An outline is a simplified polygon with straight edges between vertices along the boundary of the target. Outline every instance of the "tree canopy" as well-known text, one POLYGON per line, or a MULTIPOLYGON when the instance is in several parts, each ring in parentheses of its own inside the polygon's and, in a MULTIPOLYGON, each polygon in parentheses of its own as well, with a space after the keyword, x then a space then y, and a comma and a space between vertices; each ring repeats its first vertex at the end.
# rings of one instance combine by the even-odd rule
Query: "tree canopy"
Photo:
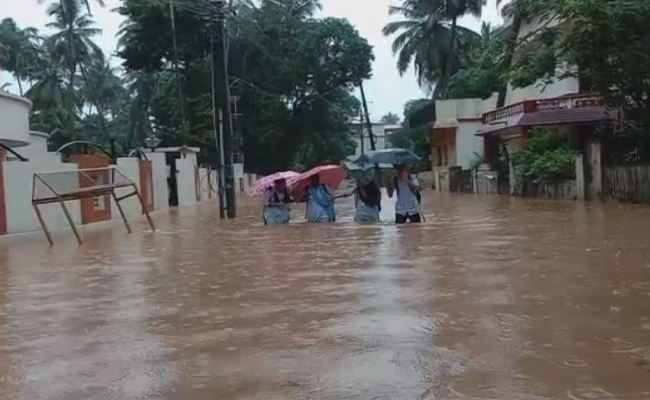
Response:
MULTIPOLYGON (((107 57, 93 40, 101 31, 94 26, 88 2, 80 0, 55 1, 46 11, 51 19, 52 34, 44 37, 36 29, 18 27, 12 19, 0 22, 0 66, 15 76, 19 92, 33 101, 32 128, 50 133, 53 147, 74 139, 88 139, 114 148, 123 153, 141 145, 144 138, 155 132, 167 146, 183 145, 200 146, 205 150, 201 156, 202 162, 214 164, 216 159, 211 93, 210 6, 208 0, 179 0, 174 3, 174 30, 168 3, 157 0, 125 0, 117 11, 126 18, 119 36, 118 56, 122 59, 122 69, 115 69, 116 62, 107 57)), ((238 99, 234 105, 237 157, 246 159, 246 168, 253 172, 264 173, 298 164, 308 166, 324 162, 337 162, 355 151, 348 122, 359 113, 359 101, 351 95, 352 89, 371 76, 372 48, 347 20, 335 18, 316 19, 312 14, 320 6, 316 1, 264 0, 257 7, 242 1, 228 17, 229 83, 232 95, 238 99)))
POLYGON ((501 29, 493 27, 489 24, 483 23, 478 42, 464 56, 461 66, 450 79, 448 94, 449 98, 474 98, 487 99, 500 89, 503 84, 507 69, 505 62, 506 44, 501 29))
POLYGON ((458 20, 466 15, 480 16, 486 0, 402 0, 399 6, 389 6, 389 15, 400 15, 403 19, 391 22, 382 29, 385 36, 394 36, 392 50, 397 56, 397 68, 400 74, 404 74, 411 66, 414 70, 417 80, 421 87, 432 93, 433 98, 448 98, 451 78, 460 68, 468 52, 475 46, 479 39, 479 34, 458 24, 458 20))
MULTIPOLYGON (((229 69, 232 94, 238 96, 236 126, 242 142, 241 150, 246 159, 246 167, 255 172, 264 173, 298 164, 308 166, 323 162, 338 162, 354 151, 354 143, 351 139, 348 123, 358 112, 358 101, 350 95, 352 88, 371 76, 372 48, 346 20, 334 18, 314 19, 309 9, 292 7, 293 2, 263 1, 260 7, 250 7, 242 4, 227 24, 230 33, 229 54, 229 69)), ((185 0, 179 3, 176 13, 177 31, 178 67, 180 72, 182 95, 177 94, 177 86, 171 86, 164 102, 152 111, 155 127, 166 133, 163 137, 170 142, 179 140, 178 130, 186 129, 193 142, 209 147, 213 142, 210 94, 211 82, 209 35, 211 30, 204 17, 210 12, 207 3, 201 0, 185 0), (181 115, 180 100, 186 100, 186 115, 181 115)), ((172 35, 159 33, 169 30, 168 8, 165 4, 153 5, 150 0, 125 0, 119 12, 131 21, 122 31, 120 55, 127 70, 141 74, 167 75, 173 81, 170 64, 175 56, 172 35)))
POLYGON ((562 24, 562 30, 547 24, 537 31, 521 40, 522 46, 534 40, 534 49, 526 53, 515 62, 510 77, 513 84, 518 87, 527 86, 540 80, 547 82, 554 79, 577 78, 589 83, 595 91, 601 95, 605 105, 613 109, 623 111, 626 116, 642 121, 646 132, 650 129, 650 81, 647 76, 650 69, 650 2, 639 0, 616 1, 612 0, 538 0, 519 0, 519 7, 530 15, 535 15, 542 21, 557 19, 571 22, 562 24))
POLYGON ((398 115, 394 113, 390 112, 389 113, 383 116, 379 121, 385 124, 397 124, 401 121, 398 115))

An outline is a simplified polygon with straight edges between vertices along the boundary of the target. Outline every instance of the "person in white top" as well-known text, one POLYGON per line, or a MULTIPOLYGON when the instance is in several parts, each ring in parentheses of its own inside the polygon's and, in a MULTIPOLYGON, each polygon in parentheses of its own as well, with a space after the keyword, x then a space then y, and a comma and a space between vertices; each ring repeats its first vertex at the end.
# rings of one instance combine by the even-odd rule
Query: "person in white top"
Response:
POLYGON ((398 195, 395 207, 395 222, 398 224, 403 224, 407 222, 418 223, 422 222, 420 202, 420 192, 421 188, 417 177, 408 173, 405 165, 396 165, 395 167, 397 174, 391 181, 387 188, 389 198, 392 198, 394 194, 398 195))
POLYGON ((264 199, 263 220, 265 225, 276 225, 285 224, 290 222, 290 210, 289 203, 293 202, 293 200, 290 196, 285 179, 279 179, 274 182, 273 187, 268 188, 264 193, 264 199))

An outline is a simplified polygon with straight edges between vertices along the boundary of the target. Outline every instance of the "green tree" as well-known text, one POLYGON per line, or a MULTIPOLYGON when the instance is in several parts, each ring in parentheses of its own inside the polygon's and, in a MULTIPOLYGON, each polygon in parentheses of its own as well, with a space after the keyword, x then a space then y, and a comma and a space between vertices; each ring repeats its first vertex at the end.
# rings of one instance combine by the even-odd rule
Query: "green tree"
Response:
MULTIPOLYGON (((500 69, 504 72, 511 68, 516 53, 520 43, 519 38, 519 34, 521 30, 522 23, 536 13, 529 8, 536 7, 528 4, 529 0, 512 0, 509 4, 505 5, 502 10, 502 14, 506 20, 511 20, 510 25, 503 31, 505 43, 503 46, 504 50, 501 54, 503 54, 501 61, 500 69)), ((504 106, 508 89, 508 81, 505 79, 501 79, 501 84, 499 89, 496 107, 499 108, 504 106)), ((499 6, 504 0, 497 0, 496 4, 499 6)))
MULTIPOLYGON (((291 167, 297 162, 307 166, 321 162, 337 162, 350 152, 349 120, 357 113, 358 105, 350 90, 371 75, 372 48, 346 20, 332 18, 316 19, 311 16, 318 2, 277 1, 262 1, 259 8, 243 1, 229 21, 229 66, 231 93, 238 96, 236 128, 248 170, 260 173, 291 167)), ((145 0, 125 0, 119 12, 127 18, 120 40, 120 56, 124 58, 124 67, 132 74, 153 76, 154 83, 149 104, 154 130, 158 131, 167 145, 180 144, 179 131, 182 121, 178 99, 185 100, 189 145, 199 145, 209 150, 204 159, 213 161, 215 152, 212 115, 209 28, 203 16, 209 13, 208 2, 200 0, 180 0, 177 4, 176 18, 179 67, 182 85, 180 93, 168 64, 174 55, 169 23, 169 12, 166 5, 145 0)))
MULTIPOLYGON (((51 42, 53 62, 65 64, 67 71, 67 89, 65 107, 68 113, 66 126, 69 131, 69 135, 73 135, 72 131, 75 129, 76 117, 76 109, 79 104, 76 94, 76 79, 79 66, 87 60, 90 53, 100 51, 89 38, 102 32, 98 29, 92 27, 93 22, 90 16, 90 3, 86 0, 60 0, 49 5, 46 13, 55 20, 48 24, 47 27, 59 31, 47 39, 51 42), (84 7, 87 13, 83 12, 84 7)), ((103 2, 98 0, 98 5, 103 6, 103 2)))
POLYGON ((427 109, 431 104, 431 100, 427 99, 414 99, 406 102, 404 106, 402 128, 398 131, 392 133, 389 139, 391 146, 399 148, 404 148, 409 149, 425 159, 430 154, 429 127, 425 125, 415 125, 410 123, 414 115, 427 109))
POLYGON ((33 28, 20 29, 12 19, 7 18, 0 21, 0 68, 9 72, 13 75, 17 83, 20 96, 24 94, 23 82, 30 80, 38 65, 38 49, 36 43, 38 36, 38 31, 33 28))
POLYGON ((537 184, 544 182, 552 182, 575 177, 575 151, 569 146, 565 135, 559 134, 556 130, 539 128, 531 131, 530 139, 524 149, 511 155, 511 159, 514 166, 522 177, 524 183, 537 184))
POLYGON ((401 121, 398 115, 391 112, 389 112, 389 113, 383 116, 380 120, 381 123, 388 124, 397 124, 401 121))
POLYGON ((449 87, 449 98, 479 98, 484 99, 488 98, 500 90, 503 83, 503 77, 507 72, 506 64, 508 61, 505 55, 506 43, 502 36, 503 30, 494 28, 489 24, 483 23, 480 38, 476 47, 468 53, 461 69, 452 76, 449 87))
POLYGON ((476 8, 483 1, 441 0, 430 1, 420 0, 403 0, 400 6, 390 6, 389 15, 402 15, 403 20, 391 22, 383 28, 383 34, 387 36, 396 35, 392 44, 393 53, 397 55, 397 69, 402 76, 410 67, 414 68, 418 83, 422 87, 432 92, 433 98, 440 98, 445 94, 449 79, 460 67, 464 53, 470 49, 477 39, 476 33, 464 27, 457 25, 457 18, 470 12, 475 14, 480 8, 476 8))
MULTIPOLYGON (((459 34, 458 19, 467 15, 471 15, 478 18, 481 16, 482 8, 486 4, 486 0, 439 0, 442 4, 439 5, 442 16, 447 20, 451 20, 450 33, 450 38, 448 46, 448 55, 456 55, 462 51, 458 46, 456 38, 459 34)), ((447 57, 447 62, 444 71, 444 78, 441 83, 442 87, 441 94, 443 98, 447 98, 449 94, 449 87, 450 81, 456 70, 454 63, 458 62, 452 57, 447 57)))
POLYGON ((650 3, 642 0, 631 0, 623 2, 610 0, 542 0, 535 2, 528 0, 519 0, 526 13, 537 15, 543 22, 555 18, 572 22, 563 24, 563 30, 546 27, 539 30, 534 38, 527 38, 535 41, 534 49, 520 57, 511 74, 512 82, 517 86, 526 86, 540 79, 548 80, 571 78, 581 78, 590 82, 594 90, 601 94, 604 104, 611 109, 622 111, 624 116, 641 123, 645 132, 650 131, 650 52, 650 3), (566 68, 567 64, 578 68, 566 68))

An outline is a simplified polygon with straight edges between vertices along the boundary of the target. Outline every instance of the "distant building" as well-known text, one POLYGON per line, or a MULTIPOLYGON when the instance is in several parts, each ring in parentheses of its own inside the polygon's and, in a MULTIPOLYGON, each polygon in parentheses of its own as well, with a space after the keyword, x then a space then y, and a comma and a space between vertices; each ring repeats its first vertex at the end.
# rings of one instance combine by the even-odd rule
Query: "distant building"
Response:
MULTIPOLYGON (((352 122, 350 126, 356 145, 355 153, 350 155, 350 158, 355 158, 368 151, 371 150, 371 143, 367 128, 365 123, 360 126, 359 122, 352 122), (363 141, 361 138, 362 129, 360 128, 363 127, 363 141)), ((376 149, 382 149, 391 147, 389 139, 390 134, 402 128, 401 125, 393 124, 386 124, 378 122, 371 123, 371 125, 376 142, 376 149)))

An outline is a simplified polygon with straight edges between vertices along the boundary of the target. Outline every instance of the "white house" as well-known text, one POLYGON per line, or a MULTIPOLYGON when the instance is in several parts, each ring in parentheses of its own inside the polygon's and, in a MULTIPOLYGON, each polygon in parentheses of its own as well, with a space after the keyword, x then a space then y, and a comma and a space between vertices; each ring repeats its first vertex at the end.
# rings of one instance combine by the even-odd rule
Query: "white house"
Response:
MULTIPOLYGON (((525 144, 531 128, 538 126, 552 126, 571 133, 578 131, 577 127, 593 127, 596 123, 613 118, 599 105, 598 96, 592 92, 588 82, 581 78, 569 78, 561 80, 556 80, 546 85, 541 82, 522 88, 509 87, 506 95, 504 107, 496 108, 497 98, 496 92, 490 99, 465 99, 436 101, 436 121, 431 132, 432 164, 437 177, 437 189, 442 190, 449 190, 448 172, 450 167, 461 167, 465 169, 471 167, 479 154, 485 162, 484 169, 488 169, 497 154, 497 137, 504 141, 510 154, 521 149, 525 144)), ((544 25, 561 29, 567 24, 560 20, 544 21, 536 18, 523 22, 519 34, 519 40, 528 40, 517 49, 514 57, 518 57, 534 48, 534 38, 528 38, 529 34, 544 25)), ((593 165, 600 165, 600 149, 597 143, 589 143, 586 148, 593 165)), ((592 190, 600 191, 597 175, 592 190)), ((599 174, 594 168, 592 176, 599 174)), ((506 27, 513 22, 506 20, 506 27)))
MULTIPOLYGON (((355 153, 349 157, 351 158, 355 158, 368 151, 371 150, 371 143, 366 124, 359 124, 359 122, 353 122, 350 125, 356 145, 355 153)), ((392 132, 401 129, 401 125, 391 124, 386 124, 378 122, 374 122, 370 124, 376 141, 376 149, 382 149, 390 147, 389 137, 392 132)))

